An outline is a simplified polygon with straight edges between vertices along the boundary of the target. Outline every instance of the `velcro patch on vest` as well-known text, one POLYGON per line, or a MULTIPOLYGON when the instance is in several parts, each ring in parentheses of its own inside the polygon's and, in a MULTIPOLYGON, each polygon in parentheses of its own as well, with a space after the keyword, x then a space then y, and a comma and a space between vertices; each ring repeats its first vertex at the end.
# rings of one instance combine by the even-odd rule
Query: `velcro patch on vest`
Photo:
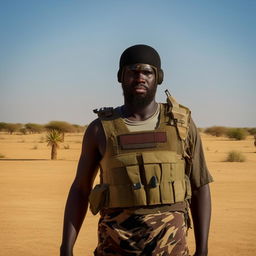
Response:
POLYGON ((131 134, 127 134, 118 136, 119 146, 120 144, 121 149, 135 149, 152 148, 156 147, 157 143, 163 143, 167 142, 167 137, 166 132, 145 132, 147 133, 131 134))

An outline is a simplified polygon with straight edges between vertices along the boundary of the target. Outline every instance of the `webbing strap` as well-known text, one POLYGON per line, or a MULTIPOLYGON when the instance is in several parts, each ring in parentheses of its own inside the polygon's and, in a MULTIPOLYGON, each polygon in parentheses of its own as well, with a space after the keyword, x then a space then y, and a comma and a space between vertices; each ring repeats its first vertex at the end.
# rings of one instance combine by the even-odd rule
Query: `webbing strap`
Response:
POLYGON ((188 108, 178 103, 175 98, 171 96, 168 90, 165 91, 165 92, 167 96, 167 103, 169 106, 169 114, 172 115, 173 119, 178 131, 179 136, 181 140, 185 141, 187 137, 189 129, 189 125, 191 112, 188 108))

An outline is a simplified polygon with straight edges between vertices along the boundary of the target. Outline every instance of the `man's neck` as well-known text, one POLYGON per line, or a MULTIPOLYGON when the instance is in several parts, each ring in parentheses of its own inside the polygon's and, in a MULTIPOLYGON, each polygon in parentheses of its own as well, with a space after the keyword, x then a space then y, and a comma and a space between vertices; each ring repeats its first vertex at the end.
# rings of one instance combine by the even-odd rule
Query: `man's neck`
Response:
POLYGON ((137 107, 133 105, 126 103, 122 106, 122 114, 123 114, 125 118, 135 121, 142 121, 147 119, 153 115, 156 112, 158 105, 155 100, 151 102, 151 103, 144 107, 137 107))

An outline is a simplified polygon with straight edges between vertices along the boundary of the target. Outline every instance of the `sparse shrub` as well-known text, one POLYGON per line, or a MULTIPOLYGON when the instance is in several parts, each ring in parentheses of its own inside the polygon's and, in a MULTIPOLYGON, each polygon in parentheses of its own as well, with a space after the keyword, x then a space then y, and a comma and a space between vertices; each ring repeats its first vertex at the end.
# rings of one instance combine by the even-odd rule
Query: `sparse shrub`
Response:
POLYGON ((246 160, 245 156, 239 151, 236 151, 235 150, 228 152, 228 154, 226 160, 228 162, 245 162, 246 160))
POLYGON ((247 132, 251 135, 256 135, 256 127, 252 127, 254 128, 246 128, 247 132))
POLYGON ((242 140, 246 139, 246 138, 248 134, 246 130, 242 128, 229 128, 227 132, 227 137, 233 139, 238 140, 242 140))
POLYGON ((26 126, 25 127, 29 133, 40 133, 44 131, 44 126, 39 124, 32 123, 28 123, 24 125, 26 126))
POLYGON ((0 122, 0 131, 5 131, 7 127, 7 123, 3 122, 0 122))
POLYGON ((12 133, 15 132, 22 128, 22 124, 18 123, 7 123, 5 128, 10 134, 14 134, 12 133))
POLYGON ((197 128, 200 133, 204 132, 206 130, 203 128, 198 128, 200 127, 197 128))
POLYGON ((5 155, 4 155, 0 153, 0 158, 5 158, 5 155))
POLYGON ((64 145, 64 149, 67 149, 65 150, 69 149, 70 149, 70 148, 69 144, 65 144, 67 145, 64 145))
POLYGON ((224 136, 226 134, 227 130, 227 128, 226 127, 218 126, 212 126, 214 127, 210 127, 206 128, 204 132, 213 136, 220 137, 220 136, 224 136))
POLYGON ((74 128, 74 132, 81 133, 82 133, 86 130, 87 126, 83 126, 75 124, 72 124, 72 125, 74 128))
POLYGON ((70 124, 68 122, 62 121, 52 121, 45 125, 45 127, 47 130, 56 130, 63 133, 72 132, 74 132, 75 128, 70 124))
POLYGON ((38 148, 37 144, 36 146, 35 144, 32 149, 35 150, 39 149, 38 148))
POLYGON ((19 129, 19 132, 23 134, 24 135, 26 135, 28 131, 27 130, 25 127, 23 127, 19 129))
POLYGON ((45 124, 45 128, 49 131, 50 131, 54 130, 60 132, 58 133, 62 133, 63 139, 64 142, 65 133, 71 132, 69 133, 71 133, 75 131, 75 130, 74 126, 73 126, 67 122, 63 121, 53 121, 49 122, 46 126, 45 124))

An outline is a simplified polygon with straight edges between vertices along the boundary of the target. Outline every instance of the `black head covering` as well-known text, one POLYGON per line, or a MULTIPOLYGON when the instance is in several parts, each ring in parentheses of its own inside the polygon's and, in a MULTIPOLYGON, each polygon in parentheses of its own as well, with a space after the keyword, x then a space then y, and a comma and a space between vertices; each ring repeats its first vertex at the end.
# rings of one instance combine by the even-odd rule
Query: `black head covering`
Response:
POLYGON ((118 77, 118 81, 121 82, 121 76, 123 67, 129 65, 139 63, 148 64, 154 66, 157 70, 158 81, 159 85, 162 82, 163 78, 163 72, 161 68, 161 61, 160 57, 158 53, 155 49, 150 46, 141 44, 140 44, 129 47, 122 54, 120 58, 119 65, 118 77))
POLYGON ((120 58, 119 67, 121 70, 124 66, 139 63, 148 64, 153 66, 160 70, 161 66, 161 62, 160 57, 156 50, 148 45, 144 45, 140 44, 142 45, 135 45, 128 48, 123 52, 120 58))

